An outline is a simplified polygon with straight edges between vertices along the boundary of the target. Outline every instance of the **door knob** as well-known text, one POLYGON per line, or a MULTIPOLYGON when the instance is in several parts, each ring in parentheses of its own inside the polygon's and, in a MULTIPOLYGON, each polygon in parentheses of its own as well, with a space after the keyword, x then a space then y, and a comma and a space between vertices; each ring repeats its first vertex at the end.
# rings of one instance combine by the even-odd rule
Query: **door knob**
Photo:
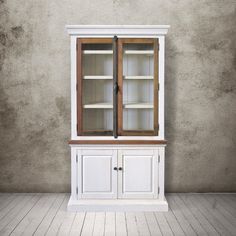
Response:
POLYGON ((124 169, 121 167, 119 167, 119 171, 122 171, 124 169))
POLYGON ((117 167, 112 168, 115 170, 117 170, 117 167))

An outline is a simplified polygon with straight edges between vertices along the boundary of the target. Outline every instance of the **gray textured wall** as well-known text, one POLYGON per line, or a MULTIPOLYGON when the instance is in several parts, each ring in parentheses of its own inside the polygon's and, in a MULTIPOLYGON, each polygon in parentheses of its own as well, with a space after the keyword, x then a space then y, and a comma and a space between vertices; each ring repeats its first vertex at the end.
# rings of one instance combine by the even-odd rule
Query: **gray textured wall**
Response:
POLYGON ((167 151, 166 172, 166 183, 167 191, 236 191, 236 52, 236 0, 211 0, 207 1, 185 0, 180 1, 176 0, 125 0, 92 0, 88 1, 74 0, 67 1, 45 0, 30 1, 0 0, 0 191, 40 191, 54 192, 70 191, 70 157, 67 143, 70 133, 70 85, 69 38, 64 29, 65 24, 170 24, 171 28, 167 37, 166 48, 166 135, 169 142, 167 151))

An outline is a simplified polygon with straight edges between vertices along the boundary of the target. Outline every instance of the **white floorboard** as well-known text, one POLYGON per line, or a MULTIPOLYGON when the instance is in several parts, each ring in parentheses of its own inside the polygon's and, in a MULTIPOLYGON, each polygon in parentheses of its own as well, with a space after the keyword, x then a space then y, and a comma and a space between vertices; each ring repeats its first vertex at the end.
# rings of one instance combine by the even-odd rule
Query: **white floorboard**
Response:
POLYGON ((47 235, 51 236, 56 235, 74 235, 95 236, 99 235, 108 236, 141 236, 176 235, 197 236, 211 235, 236 236, 236 195, 232 194, 167 194, 167 199, 169 203, 169 212, 86 212, 67 212, 66 208, 69 197, 69 194, 44 194, 38 193, 20 194, 0 193, 0 236, 11 235, 47 235))

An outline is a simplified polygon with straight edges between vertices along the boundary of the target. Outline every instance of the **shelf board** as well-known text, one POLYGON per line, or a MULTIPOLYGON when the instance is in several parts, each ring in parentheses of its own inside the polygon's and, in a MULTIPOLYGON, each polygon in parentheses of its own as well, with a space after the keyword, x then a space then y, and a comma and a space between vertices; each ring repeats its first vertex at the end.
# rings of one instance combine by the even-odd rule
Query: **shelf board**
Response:
POLYGON ((126 55, 145 55, 150 56, 154 54, 154 51, 152 50, 125 50, 124 53, 126 55))
POLYGON ((151 109, 153 108, 153 104, 151 103, 126 103, 128 104, 124 104, 123 107, 127 109, 151 109))
POLYGON ((87 80, 91 79, 90 80, 100 79, 104 79, 105 81, 105 79, 112 80, 113 78, 113 76, 107 75, 86 75, 82 77, 84 78, 82 79, 89 79, 87 80))
POLYGON ((113 104, 111 103, 94 103, 92 104, 85 104, 84 103, 83 108, 88 109, 111 109, 113 108, 113 104))
POLYGON ((137 79, 140 80, 138 79, 143 80, 151 80, 155 77, 151 76, 124 76, 124 79, 137 79))
POLYGON ((83 54, 88 55, 112 55, 113 53, 113 51, 111 50, 83 50, 83 54))

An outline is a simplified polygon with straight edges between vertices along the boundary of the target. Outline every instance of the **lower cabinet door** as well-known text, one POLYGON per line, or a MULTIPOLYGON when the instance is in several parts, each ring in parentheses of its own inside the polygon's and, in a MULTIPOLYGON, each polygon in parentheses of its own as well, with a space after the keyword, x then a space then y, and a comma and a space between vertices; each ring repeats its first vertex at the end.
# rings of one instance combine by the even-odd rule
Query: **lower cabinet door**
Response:
POLYGON ((118 150, 118 168, 119 166, 118 175, 118 198, 157 198, 158 182, 158 153, 154 150, 118 150))
POLYGON ((117 170, 114 170, 114 167, 117 167, 117 150, 81 150, 79 157, 78 164, 79 169, 78 174, 79 198, 95 198, 93 199, 102 198, 117 198, 117 170))

